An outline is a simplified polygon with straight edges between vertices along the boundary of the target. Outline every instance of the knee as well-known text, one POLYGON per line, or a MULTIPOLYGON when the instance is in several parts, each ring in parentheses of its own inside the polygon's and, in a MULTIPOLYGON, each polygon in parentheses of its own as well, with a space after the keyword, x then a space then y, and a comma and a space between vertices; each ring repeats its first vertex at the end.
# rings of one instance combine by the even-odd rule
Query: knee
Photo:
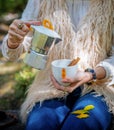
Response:
POLYGON ((86 95, 80 98, 76 103, 73 108, 73 112, 69 115, 65 122, 64 121, 63 129, 69 128, 70 129, 72 125, 72 129, 73 130, 73 128, 76 129, 90 130, 90 129, 94 130, 98 130, 107 129, 109 127, 111 120, 111 115, 108 111, 108 108, 105 102, 103 100, 102 102, 102 97, 96 97, 90 94, 86 95))
POLYGON ((40 110, 40 107, 38 111, 35 111, 31 112, 29 116, 28 117, 26 125, 26 130, 41 130, 42 128, 42 130, 46 129, 49 130, 53 129, 53 127, 57 125, 53 124, 57 121, 56 117, 52 110, 51 111, 47 108, 43 108, 45 109, 41 108, 40 110))
POLYGON ((78 129, 79 130, 104 130, 108 129, 108 128, 110 124, 111 117, 109 113, 107 114, 109 115, 106 115, 104 113, 100 112, 102 113, 98 115, 99 114, 94 111, 94 110, 90 112, 83 114, 85 113, 81 114, 83 115, 79 114, 81 112, 81 110, 78 111, 77 109, 77 112, 75 110, 73 114, 72 112, 67 118, 64 123, 62 127, 62 130, 70 129, 74 130, 78 129), (78 113, 77 115, 76 113, 77 113, 78 113), (103 115, 101 114, 103 114, 105 115, 103 115))
POLYGON ((26 125, 26 130, 37 130, 42 129, 43 125, 44 125, 46 124, 43 124, 47 122, 43 121, 45 118, 45 117, 44 113, 40 112, 41 113, 37 112, 31 112, 29 116, 28 117, 26 125))

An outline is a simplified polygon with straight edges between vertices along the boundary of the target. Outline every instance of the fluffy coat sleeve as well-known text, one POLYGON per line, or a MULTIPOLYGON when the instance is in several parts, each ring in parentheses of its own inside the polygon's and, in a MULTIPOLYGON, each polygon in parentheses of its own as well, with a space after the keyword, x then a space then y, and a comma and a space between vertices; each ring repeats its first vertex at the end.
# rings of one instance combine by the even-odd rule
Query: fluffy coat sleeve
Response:
MULTIPOLYGON (((14 61, 18 59, 22 53, 23 53, 29 49, 32 38, 32 34, 31 36, 29 32, 27 36, 26 35, 22 43, 18 48, 14 49, 12 49, 8 48, 7 44, 8 34, 4 37, 2 45, 2 52, 3 56, 7 58, 9 60, 14 61)), ((33 20, 37 20, 39 11, 40 1, 41 0, 28 0, 28 2, 22 14, 21 20, 26 21, 33 20), (31 6, 32 5, 34 6, 31 6)))

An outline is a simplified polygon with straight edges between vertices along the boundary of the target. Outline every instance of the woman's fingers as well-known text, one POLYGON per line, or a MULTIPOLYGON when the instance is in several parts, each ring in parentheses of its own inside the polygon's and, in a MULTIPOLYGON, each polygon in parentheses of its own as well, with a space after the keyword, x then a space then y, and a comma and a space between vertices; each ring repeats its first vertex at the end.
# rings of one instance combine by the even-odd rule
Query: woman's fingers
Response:
POLYGON ((66 87, 59 84, 55 79, 53 75, 51 75, 51 80, 56 89, 66 92, 71 93, 76 87, 75 88, 76 83, 72 83, 70 86, 66 87))
POLYGON ((59 84, 55 79, 53 75, 51 75, 51 80, 52 82, 55 87, 56 88, 62 91, 64 91, 64 87, 59 84))
POLYGON ((76 75, 76 77, 72 78, 68 78, 62 79, 62 82, 66 83, 70 83, 70 85, 66 87, 62 86, 59 84, 57 82, 53 76, 52 77, 52 81, 54 86, 58 89, 64 91, 64 89, 65 87, 65 91, 70 93, 74 90, 80 86, 81 86, 89 81, 90 81, 91 77, 89 73, 81 71, 78 71, 76 75))
POLYGON ((18 42, 16 41, 20 42, 18 41, 22 42, 23 38, 23 36, 19 34, 14 32, 15 31, 9 30, 9 39, 13 42, 18 42))
POLYGON ((10 26, 9 25, 8 38, 8 46, 13 49, 19 46, 19 44, 21 44, 24 39, 25 35, 29 32, 29 28, 22 22, 24 21, 18 20, 14 20, 10 26))
POLYGON ((23 36, 24 36, 29 32, 29 28, 21 21, 20 20, 16 20, 10 25, 9 30, 15 31, 14 32, 19 34, 23 36), (21 28, 21 26, 22 26, 22 27, 21 28))
POLYGON ((68 78, 67 77, 64 79, 62 79, 62 82, 67 83, 73 83, 74 81, 74 79, 68 78))
POLYGON ((43 24, 39 21, 25 21, 24 23, 29 29, 31 25, 41 26, 39 25, 43 24))

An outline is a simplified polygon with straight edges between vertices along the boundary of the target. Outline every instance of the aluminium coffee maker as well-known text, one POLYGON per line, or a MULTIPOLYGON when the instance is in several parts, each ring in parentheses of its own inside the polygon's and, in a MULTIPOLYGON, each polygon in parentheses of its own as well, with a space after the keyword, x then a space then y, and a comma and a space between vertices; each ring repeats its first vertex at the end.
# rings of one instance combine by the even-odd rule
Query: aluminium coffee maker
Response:
POLYGON ((61 39, 59 35, 54 31, 47 28, 43 26, 39 26, 31 25, 31 27, 33 31, 33 37, 31 46, 30 51, 29 53, 28 51, 24 59, 24 61, 25 63, 32 67, 40 70, 45 68, 46 61, 48 57, 48 52, 51 47, 53 44, 57 44, 60 40, 61 42, 61 39))

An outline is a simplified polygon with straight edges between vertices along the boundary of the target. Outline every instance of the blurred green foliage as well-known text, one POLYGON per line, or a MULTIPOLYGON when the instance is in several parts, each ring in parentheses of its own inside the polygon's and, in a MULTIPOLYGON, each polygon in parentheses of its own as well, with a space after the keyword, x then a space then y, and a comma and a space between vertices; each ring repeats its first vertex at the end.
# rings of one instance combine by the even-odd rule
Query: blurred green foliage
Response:
MULTIPOLYGON (((14 71, 16 72, 9 74, 4 75, 6 76, 0 76, 0 81, 1 79, 2 83, 12 81, 13 78, 14 83, 11 89, 10 88, 10 92, 8 92, 2 97, 0 97, 0 109, 5 110, 14 110, 19 109, 25 99, 25 98, 27 94, 27 90, 32 83, 38 71, 39 70, 34 69, 31 67, 25 64, 22 64, 21 68, 17 71, 14 71)), ((0 84, 1 87, 3 85, 1 84, 0 84)))
POLYGON ((27 2, 27 0, 0 0, 0 16, 2 14, 11 12, 12 13, 21 13, 25 7, 27 2))
MULTIPOLYGON (((0 104, 1 108, 6 109, 18 109, 22 103, 26 96, 26 92, 28 88, 32 83, 34 79, 37 72, 38 72, 37 70, 30 67, 24 64, 23 67, 22 67, 17 71, 12 73, 12 74, 10 75, 14 77, 14 81, 15 83, 13 87, 14 92, 12 96, 12 94, 6 94, 2 99, 1 101, 0 99, 0 104)), ((14 13, 19 14, 20 14, 20 16, 23 11, 25 7, 28 0, 0 0, 0 18, 1 18, 9 13, 14 13)), ((0 79, 5 79, 3 80, 2 81, 5 81, 6 77, 2 76, 0 79)), ((8 65, 9 63, 10 62, 5 63, 8 65)), ((9 76, 8 74, 5 75, 9 76)), ((2 85, 3 82, 0 84, 2 85)), ((8 82, 7 80, 6 82, 8 82)))
POLYGON ((15 98, 19 100, 23 101, 26 96, 26 92, 28 88, 32 83, 34 79, 37 72, 36 70, 26 65, 20 70, 20 71, 16 73, 14 77, 15 77, 15 79, 16 83, 14 87, 15 93, 15 98))

